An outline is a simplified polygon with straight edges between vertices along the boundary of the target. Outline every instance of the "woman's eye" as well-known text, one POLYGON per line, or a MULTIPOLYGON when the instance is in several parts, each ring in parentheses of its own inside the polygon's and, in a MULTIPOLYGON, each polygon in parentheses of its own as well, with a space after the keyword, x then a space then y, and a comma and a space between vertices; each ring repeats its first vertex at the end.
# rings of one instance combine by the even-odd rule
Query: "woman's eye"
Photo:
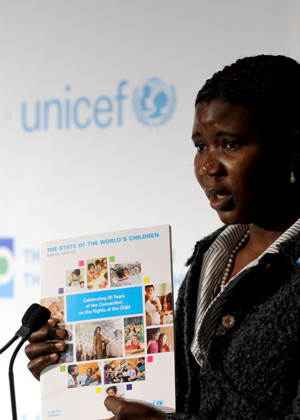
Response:
POLYGON ((205 145, 204 143, 196 143, 195 146, 198 152, 200 153, 204 151, 206 146, 205 145))
POLYGON ((228 140, 224 142, 224 148, 228 150, 237 150, 239 148, 239 144, 235 141, 232 141, 228 140))

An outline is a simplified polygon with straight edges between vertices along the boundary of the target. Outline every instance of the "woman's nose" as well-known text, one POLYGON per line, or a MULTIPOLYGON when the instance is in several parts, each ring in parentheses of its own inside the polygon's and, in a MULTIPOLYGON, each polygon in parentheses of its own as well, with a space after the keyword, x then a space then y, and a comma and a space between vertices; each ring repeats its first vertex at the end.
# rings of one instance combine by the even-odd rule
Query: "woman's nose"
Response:
POLYGON ((208 156, 202 163, 199 168, 199 174, 201 175, 216 176, 220 176, 224 175, 225 170, 223 166, 219 160, 215 157, 208 156))

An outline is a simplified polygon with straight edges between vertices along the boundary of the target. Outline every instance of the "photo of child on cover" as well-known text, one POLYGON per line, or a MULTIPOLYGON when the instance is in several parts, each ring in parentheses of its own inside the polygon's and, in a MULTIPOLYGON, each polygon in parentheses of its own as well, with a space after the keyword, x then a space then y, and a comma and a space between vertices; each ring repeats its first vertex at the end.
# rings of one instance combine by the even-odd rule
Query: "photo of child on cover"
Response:
POLYGON ((66 293, 68 294, 72 293, 76 293, 86 288, 85 282, 84 279, 84 270, 81 266, 81 268, 77 268, 69 270, 66 270, 66 293))
POLYGON ((128 356, 138 354, 145 354, 145 340, 144 333, 143 316, 136 316, 138 317, 124 318, 124 330, 125 352, 125 356, 128 356))
POLYGON ((169 352, 173 351, 174 347, 174 342, 173 327, 164 327, 147 329, 147 354, 162 353, 169 352))
POLYGON ((64 301, 63 296, 53 296, 55 297, 45 298, 41 299, 41 305, 47 308, 51 313, 51 317, 57 319, 60 323, 64 323, 65 322, 64 315, 64 301))
POLYGON ((105 257, 101 258, 91 259, 86 261, 87 267, 87 285, 88 289, 93 290, 105 289, 108 285, 108 279, 107 258, 105 257))
POLYGON ((96 386, 101 384, 101 380, 100 367, 101 367, 100 362, 88 362, 90 363, 78 364, 73 364, 69 365, 67 369, 68 373, 68 388, 76 388, 86 386, 96 386))
POLYGON ((162 284, 147 284, 145 287, 145 301, 146 323, 147 326, 173 324, 173 300, 172 287, 170 283, 166 283, 162 284))
POLYGON ((110 277, 111 287, 121 287, 133 285, 141 285, 141 262, 136 262, 134 263, 122 263, 114 264, 110 265, 110 277))
POLYGON ((60 323, 58 328, 63 328, 66 332, 66 336, 64 340, 66 343, 66 347, 64 351, 60 352, 59 356, 59 360, 58 363, 70 363, 74 362, 74 351, 73 353, 74 345, 73 340, 74 336, 73 331, 73 326, 72 324, 68 324, 60 323))
POLYGON ((74 361, 73 352, 73 343, 67 343, 64 351, 60 352, 59 357, 59 362, 57 362, 61 364, 64 363, 71 363, 74 361))
POLYGON ((108 361, 104 361, 104 384, 110 384, 123 383, 137 381, 141 380, 145 380, 145 359, 143 356, 138 358, 131 358, 123 359, 108 361))
POLYGON ((108 358, 123 357, 123 341, 122 332, 123 326, 121 318, 115 318, 117 319, 103 320, 94 322, 75 324, 76 346, 76 361, 94 360, 108 358))
POLYGON ((124 390, 125 385, 121 384, 119 385, 113 385, 106 388, 106 396, 113 396, 117 398, 123 398, 125 393, 125 388, 124 390))

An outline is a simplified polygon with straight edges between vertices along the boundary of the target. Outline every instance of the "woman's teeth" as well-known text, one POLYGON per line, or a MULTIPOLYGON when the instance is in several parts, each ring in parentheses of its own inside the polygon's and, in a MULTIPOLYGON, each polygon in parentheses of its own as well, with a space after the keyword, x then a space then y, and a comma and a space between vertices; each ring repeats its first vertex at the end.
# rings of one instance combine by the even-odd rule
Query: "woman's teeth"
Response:
POLYGON ((227 196, 225 194, 216 194, 217 199, 223 199, 227 196))

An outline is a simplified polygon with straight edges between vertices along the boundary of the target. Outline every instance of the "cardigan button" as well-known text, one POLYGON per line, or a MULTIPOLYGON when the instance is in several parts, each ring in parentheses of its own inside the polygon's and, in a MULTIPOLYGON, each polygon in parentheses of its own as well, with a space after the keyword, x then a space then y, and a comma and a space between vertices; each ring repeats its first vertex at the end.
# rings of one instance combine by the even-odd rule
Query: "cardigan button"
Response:
POLYGON ((271 266, 271 265, 269 262, 266 266, 266 270, 269 270, 271 266))
POLYGON ((222 326, 227 329, 228 329, 232 328, 235 324, 235 318, 231 315, 225 315, 222 319, 222 326))

